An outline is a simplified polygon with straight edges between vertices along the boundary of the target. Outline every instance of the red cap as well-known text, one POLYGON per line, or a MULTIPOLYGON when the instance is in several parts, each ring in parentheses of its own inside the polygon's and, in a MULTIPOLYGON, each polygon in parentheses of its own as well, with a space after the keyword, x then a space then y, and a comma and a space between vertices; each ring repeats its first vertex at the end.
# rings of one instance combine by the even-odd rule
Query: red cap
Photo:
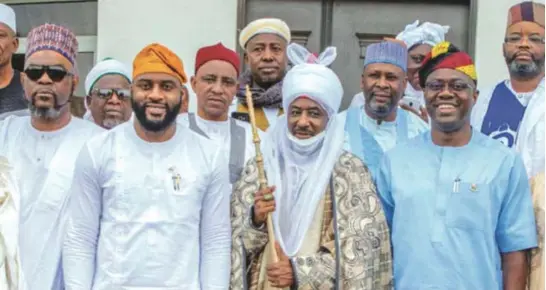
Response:
POLYGON ((215 45, 203 47, 199 49, 196 55, 195 66, 195 75, 200 67, 206 63, 212 60, 220 60, 225 61, 231 64, 235 69, 237 73, 237 76, 239 76, 240 70, 240 58, 236 52, 223 46, 221 42, 215 45))

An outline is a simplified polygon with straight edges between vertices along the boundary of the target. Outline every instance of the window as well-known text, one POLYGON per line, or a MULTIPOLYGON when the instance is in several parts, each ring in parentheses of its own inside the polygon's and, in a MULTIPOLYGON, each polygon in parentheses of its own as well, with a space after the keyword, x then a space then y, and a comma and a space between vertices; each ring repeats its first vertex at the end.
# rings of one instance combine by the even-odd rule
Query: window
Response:
POLYGON ((357 37, 360 48, 360 59, 364 60, 365 58, 367 46, 371 44, 381 42, 386 37, 394 38, 395 36, 396 35, 383 34, 361 33, 356 32, 355 35, 357 37))
POLYGON ((75 92, 75 96, 81 97, 85 96, 84 87, 84 83, 85 77, 94 64, 97 39, 97 13, 98 5, 97 1, 75 1, 73 0, 69 2, 61 0, 51 1, 44 0, 40 1, 26 0, 3 0, 14 9, 17 19, 17 33, 20 37, 19 39, 20 43, 18 51, 13 57, 13 67, 21 72, 24 67, 24 55, 26 51, 26 37, 31 29, 46 22, 63 25, 71 29, 77 36, 79 44, 79 53, 77 58, 78 70, 80 77, 80 82, 75 92))

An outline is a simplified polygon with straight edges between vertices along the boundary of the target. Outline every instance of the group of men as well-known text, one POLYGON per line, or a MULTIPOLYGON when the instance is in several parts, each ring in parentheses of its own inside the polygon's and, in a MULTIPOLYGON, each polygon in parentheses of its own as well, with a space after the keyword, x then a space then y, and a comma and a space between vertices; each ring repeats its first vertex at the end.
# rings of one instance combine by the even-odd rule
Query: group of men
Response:
POLYGON ((0 3, 0 111, 6 113, 0 123, 0 262, 0 290, 169 289, 543 289, 544 181, 544 5, 525 1, 510 8, 503 50, 510 77, 491 90, 478 90, 478 78, 472 57, 444 39, 449 27, 415 21, 396 37, 368 46, 361 79, 362 94, 357 94, 348 110, 339 113, 344 91, 337 74, 329 67, 336 59, 337 49, 330 46, 318 55, 291 41, 290 27, 281 19, 267 18, 252 21, 239 35, 248 70, 242 71, 238 54, 220 43, 197 50, 193 75, 189 77, 179 56, 158 42, 145 46, 134 58, 132 68, 114 59, 100 60, 85 78, 87 112, 82 120, 71 115, 68 104, 80 79, 76 59, 79 44, 69 28, 47 23, 29 31, 23 72, 13 71, 8 56, 17 49, 15 15, 9 7, 0 3), (188 114, 188 85, 197 95, 197 112, 188 114), (247 103, 247 85, 254 105, 247 103), (249 123, 253 111, 257 130, 249 123))

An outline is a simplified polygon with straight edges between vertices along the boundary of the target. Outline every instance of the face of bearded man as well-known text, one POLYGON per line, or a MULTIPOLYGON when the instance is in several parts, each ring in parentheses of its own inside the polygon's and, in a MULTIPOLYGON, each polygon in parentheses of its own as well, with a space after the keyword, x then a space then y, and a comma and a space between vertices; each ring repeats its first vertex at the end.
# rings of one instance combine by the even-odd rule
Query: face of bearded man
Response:
POLYGON ((373 63, 366 66, 362 75, 361 86, 366 100, 365 105, 366 110, 371 117, 377 120, 383 120, 397 108, 399 100, 402 98, 406 87, 407 80, 406 75, 400 67, 391 64, 381 63, 373 63))
POLYGON ((513 25, 508 28, 503 46, 503 54, 511 75, 520 79, 531 79, 544 73, 545 48, 544 43, 544 28, 533 22, 520 22, 513 25))
POLYGON ((47 121, 57 119, 63 114, 70 114, 70 110, 69 101, 77 85, 78 79, 75 75, 73 65, 63 56, 57 52, 46 50, 33 53, 27 60, 22 82, 26 97, 29 102, 29 110, 33 116, 47 121))
POLYGON ((144 129, 153 132, 158 132, 163 131, 174 123, 182 105, 182 86, 179 80, 173 76, 163 73, 148 73, 138 76, 134 81, 132 87, 132 96, 131 103, 135 116, 144 129))

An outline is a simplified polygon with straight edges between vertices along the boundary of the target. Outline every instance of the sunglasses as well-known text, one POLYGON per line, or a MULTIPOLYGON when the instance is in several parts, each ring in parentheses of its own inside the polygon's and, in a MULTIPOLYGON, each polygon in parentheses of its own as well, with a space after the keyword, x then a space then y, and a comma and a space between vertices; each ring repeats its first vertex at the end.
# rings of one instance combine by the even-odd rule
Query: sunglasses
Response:
POLYGON ((104 100, 108 100, 115 94, 120 101, 123 101, 127 100, 131 97, 131 93, 129 89, 95 89, 92 91, 92 95, 104 100))
POLYGON ((61 66, 49 66, 45 65, 43 66, 29 66, 24 72, 29 79, 35 82, 39 80, 45 73, 53 82, 59 82, 63 80, 67 75, 73 75, 61 66))

